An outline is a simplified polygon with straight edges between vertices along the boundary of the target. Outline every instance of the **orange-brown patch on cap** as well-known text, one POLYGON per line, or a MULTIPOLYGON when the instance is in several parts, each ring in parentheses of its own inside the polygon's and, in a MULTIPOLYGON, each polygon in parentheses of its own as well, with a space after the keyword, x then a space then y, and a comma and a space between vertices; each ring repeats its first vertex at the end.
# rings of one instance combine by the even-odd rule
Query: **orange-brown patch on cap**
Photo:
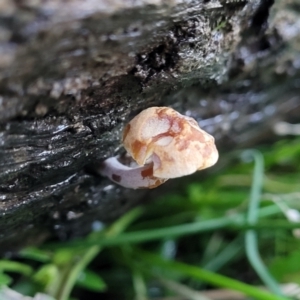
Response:
POLYGON ((152 177, 153 175, 153 163, 150 167, 141 171, 141 176, 144 178, 148 177, 152 177))

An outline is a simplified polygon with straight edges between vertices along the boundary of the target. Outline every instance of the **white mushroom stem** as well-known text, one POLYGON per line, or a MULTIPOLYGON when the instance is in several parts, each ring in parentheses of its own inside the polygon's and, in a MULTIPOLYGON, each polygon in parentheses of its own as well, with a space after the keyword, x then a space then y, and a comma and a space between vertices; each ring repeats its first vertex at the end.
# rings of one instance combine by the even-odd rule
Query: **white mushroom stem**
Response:
POLYGON ((133 167, 129 167, 123 164, 119 161, 117 157, 111 157, 102 162, 102 164, 99 169, 99 173, 103 176, 107 177, 114 182, 124 187, 134 189, 147 188, 147 189, 156 187, 168 180, 159 178, 153 176, 153 163, 147 164, 143 166, 133 167))

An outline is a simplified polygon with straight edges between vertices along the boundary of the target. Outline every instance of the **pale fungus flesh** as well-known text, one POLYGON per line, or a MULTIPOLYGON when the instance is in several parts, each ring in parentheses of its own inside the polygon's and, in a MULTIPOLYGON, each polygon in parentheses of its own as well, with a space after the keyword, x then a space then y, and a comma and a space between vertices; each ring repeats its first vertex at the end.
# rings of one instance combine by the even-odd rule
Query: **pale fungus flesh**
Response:
POLYGON ((123 144, 128 153, 137 164, 137 167, 129 167, 124 165, 116 158, 110 158, 103 162, 102 171, 100 168, 100 173, 108 177, 115 182, 127 188, 154 188, 171 178, 181 177, 209 167, 215 164, 218 159, 218 154, 213 137, 199 127, 198 123, 192 118, 182 115, 171 108, 167 107, 151 107, 143 111, 135 117, 126 125, 123 135, 123 144))
POLYGON ((123 164, 119 161, 119 157, 110 157, 104 161, 100 169, 100 174, 109 178, 114 182, 126 188, 138 189, 141 188, 150 188, 148 189, 154 188, 164 183, 167 179, 158 178, 153 175, 153 163, 147 164, 145 166, 137 167, 130 167, 123 164))

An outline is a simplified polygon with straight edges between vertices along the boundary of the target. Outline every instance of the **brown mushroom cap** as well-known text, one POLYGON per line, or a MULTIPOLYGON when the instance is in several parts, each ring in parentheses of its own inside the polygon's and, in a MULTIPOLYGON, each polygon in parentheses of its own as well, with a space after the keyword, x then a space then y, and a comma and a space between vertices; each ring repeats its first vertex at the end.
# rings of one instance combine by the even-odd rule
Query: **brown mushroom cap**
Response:
POLYGON ((123 135, 123 143, 125 148, 137 163, 141 166, 152 161, 154 165, 153 170, 153 176, 160 178, 174 178, 184 176, 209 167, 215 164, 218 159, 218 152, 215 145, 213 137, 201 129, 196 121, 192 118, 182 115, 171 108, 165 107, 152 107, 143 111, 130 121, 125 128, 123 135))

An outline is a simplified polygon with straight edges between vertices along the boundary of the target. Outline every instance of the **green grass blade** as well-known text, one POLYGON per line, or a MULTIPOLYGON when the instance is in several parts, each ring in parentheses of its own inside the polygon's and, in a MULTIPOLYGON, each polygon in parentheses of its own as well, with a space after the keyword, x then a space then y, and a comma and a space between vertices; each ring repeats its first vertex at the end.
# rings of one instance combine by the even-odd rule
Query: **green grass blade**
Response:
MULTIPOLYGON (((95 245, 88 247, 84 245, 86 248, 83 253, 79 253, 73 257, 74 261, 71 261, 69 265, 65 267, 64 273, 62 277, 62 281, 57 289, 54 293, 55 298, 58 300, 67 300, 80 274, 88 265, 99 253, 101 250, 101 246, 95 245), (80 257, 80 259, 77 258, 80 257)), ((120 232, 124 231, 130 223, 140 216, 143 212, 143 208, 135 208, 116 221, 105 233, 103 237, 108 236, 112 236, 120 234, 120 232)))
MULTIPOLYGON (((262 154, 258 151, 254 150, 248 150, 244 152, 244 155, 253 158, 255 162, 252 186, 251 185, 250 199, 248 211, 247 220, 250 225, 256 225, 258 218, 258 213, 260 202, 261 195, 262 191, 264 171, 264 162, 262 154)), ((253 268, 264 283, 271 291, 280 296, 282 293, 279 286, 268 271, 263 262, 258 251, 257 239, 257 235, 256 231, 250 229, 246 231, 245 238, 246 253, 249 261, 253 268)))
MULTIPOLYGON (((45 244, 44 248, 50 249, 77 248, 84 248, 97 245, 102 247, 120 245, 126 243, 139 243, 168 238, 174 238, 197 233, 210 231, 222 228, 229 227, 236 229, 247 228, 245 220, 247 216, 243 213, 238 213, 234 215, 208 220, 162 228, 150 230, 145 230, 123 233, 118 235, 104 236, 98 239, 80 239, 68 242, 62 243, 45 244)), ((260 217, 267 217, 281 213, 281 210, 275 205, 271 205, 262 209, 258 212, 260 217)))
POLYGON ((206 282, 215 286, 230 289, 241 292, 248 296, 253 297, 258 300, 290 300, 289 298, 278 295, 275 295, 268 292, 252 286, 230 278, 222 275, 216 274, 212 272, 193 266, 188 265, 180 262, 172 261, 168 261, 163 259, 157 255, 141 251, 136 251, 138 252, 134 254, 141 260, 141 263, 146 262, 148 265, 148 269, 150 266, 155 268, 159 267, 172 272, 176 272, 194 279, 206 282))

